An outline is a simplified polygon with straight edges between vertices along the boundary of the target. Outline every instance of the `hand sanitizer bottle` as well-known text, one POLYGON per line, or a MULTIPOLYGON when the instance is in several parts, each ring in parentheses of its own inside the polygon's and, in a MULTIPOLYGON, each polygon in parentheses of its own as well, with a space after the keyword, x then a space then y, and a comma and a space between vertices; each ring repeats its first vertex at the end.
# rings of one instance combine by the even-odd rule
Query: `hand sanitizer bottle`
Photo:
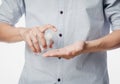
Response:
POLYGON ((50 30, 46 30, 45 35, 45 39, 47 44, 47 49, 44 49, 41 44, 40 42, 39 44, 41 49, 41 53, 39 54, 42 54, 51 49, 51 48, 48 47, 50 45, 51 41, 55 41, 53 40, 53 36, 55 35, 55 32, 49 29, 50 30))

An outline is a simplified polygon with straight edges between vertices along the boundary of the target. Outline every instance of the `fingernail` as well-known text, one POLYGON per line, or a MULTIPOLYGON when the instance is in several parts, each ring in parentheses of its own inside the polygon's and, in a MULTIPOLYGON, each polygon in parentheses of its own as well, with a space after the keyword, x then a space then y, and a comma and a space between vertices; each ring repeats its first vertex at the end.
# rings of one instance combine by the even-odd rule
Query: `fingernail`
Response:
POLYGON ((44 47, 44 49, 47 49, 47 47, 44 47))
POLYGON ((47 45, 46 45, 42 47, 45 49, 47 49, 47 45))

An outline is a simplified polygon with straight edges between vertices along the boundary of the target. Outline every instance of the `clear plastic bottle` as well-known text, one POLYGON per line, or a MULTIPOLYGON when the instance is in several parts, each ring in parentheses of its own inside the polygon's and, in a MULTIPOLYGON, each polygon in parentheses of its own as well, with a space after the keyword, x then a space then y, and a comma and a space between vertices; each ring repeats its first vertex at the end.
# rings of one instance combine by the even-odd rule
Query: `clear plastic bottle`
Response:
POLYGON ((47 44, 47 48, 45 49, 43 48, 40 41, 39 42, 40 47, 41 49, 41 53, 34 54, 37 55, 41 55, 47 51, 51 49, 53 49, 48 47, 50 45, 51 41, 55 41, 53 40, 53 36, 55 35, 55 32, 49 29, 50 30, 46 30, 45 35, 45 39, 47 44))

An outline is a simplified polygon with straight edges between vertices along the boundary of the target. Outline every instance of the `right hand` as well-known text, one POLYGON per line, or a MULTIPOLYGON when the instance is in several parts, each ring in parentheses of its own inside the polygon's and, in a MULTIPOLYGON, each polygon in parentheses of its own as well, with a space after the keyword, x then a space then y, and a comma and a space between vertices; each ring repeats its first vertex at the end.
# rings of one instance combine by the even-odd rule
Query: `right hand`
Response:
POLYGON ((54 42, 52 40, 50 44, 51 45, 47 45, 44 35, 46 30, 50 29, 51 30, 55 32, 58 30, 52 25, 48 24, 43 26, 37 27, 36 27, 28 29, 26 28, 27 29, 23 29, 20 31, 20 35, 21 35, 23 40, 27 43, 31 50, 35 53, 40 53, 41 51, 40 45, 43 45, 41 46, 45 49, 49 46, 51 48, 54 42), (42 44, 39 44, 40 43, 42 44))

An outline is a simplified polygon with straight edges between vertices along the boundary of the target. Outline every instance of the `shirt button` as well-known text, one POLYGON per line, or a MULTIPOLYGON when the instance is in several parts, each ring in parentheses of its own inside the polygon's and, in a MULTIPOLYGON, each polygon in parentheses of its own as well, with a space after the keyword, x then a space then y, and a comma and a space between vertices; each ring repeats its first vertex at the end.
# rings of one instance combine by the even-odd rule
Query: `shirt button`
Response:
POLYGON ((59 36, 62 37, 62 34, 60 32, 59 36))
POLYGON ((63 11, 60 11, 60 14, 63 14, 63 11))
POLYGON ((60 80, 62 79, 58 78, 58 82, 62 81, 60 80))
POLYGON ((61 59, 61 57, 58 57, 58 59, 61 59))

